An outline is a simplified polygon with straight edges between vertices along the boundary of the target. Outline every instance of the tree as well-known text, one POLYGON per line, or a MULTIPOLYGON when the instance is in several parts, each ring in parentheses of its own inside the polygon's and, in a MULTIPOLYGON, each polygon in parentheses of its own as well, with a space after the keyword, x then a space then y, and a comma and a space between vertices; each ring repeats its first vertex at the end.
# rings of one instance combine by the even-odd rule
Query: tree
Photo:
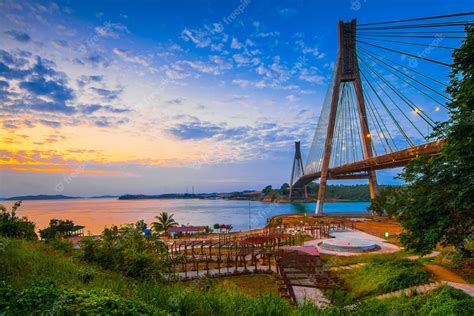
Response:
POLYGON ((42 239, 50 240, 56 237, 56 235, 63 236, 67 235, 72 229, 74 225, 73 221, 69 220, 55 219, 51 219, 47 228, 40 230, 40 235, 42 239))
POLYGON ((391 217, 397 216, 399 212, 403 208, 406 203, 405 199, 406 195, 406 187, 392 186, 388 186, 381 189, 379 194, 376 198, 371 201, 371 206, 367 209, 371 212, 379 215, 383 215, 385 214, 391 217))
POLYGON ((213 227, 215 230, 219 230, 219 232, 221 232, 221 228, 220 224, 216 223, 216 225, 215 223, 213 227))
POLYGON ((21 201, 16 201, 12 207, 10 212, 2 205, 0 205, 0 235, 3 236, 15 238, 33 239, 37 239, 37 236, 35 232, 35 225, 33 222, 29 221, 27 217, 18 217, 16 214, 17 209, 21 206, 21 201))
POLYGON ((206 234, 210 234, 213 233, 213 229, 209 226, 205 226, 205 232, 206 234))
POLYGON ((154 231, 158 233, 166 230, 171 227, 175 227, 179 224, 174 220, 173 216, 175 216, 173 214, 169 215, 168 212, 161 212, 160 215, 154 218, 158 221, 152 223, 152 227, 154 231))
POLYGON ((452 245, 464 255, 469 254, 465 249, 465 239, 474 233, 474 185, 472 180, 474 175, 474 153, 473 149, 474 125, 474 29, 469 25, 466 29, 467 36, 462 46, 453 52, 453 67, 450 75, 451 83, 447 90, 451 95, 452 101, 446 105, 451 115, 448 121, 437 125, 432 136, 436 139, 445 138, 447 139, 439 155, 432 157, 421 157, 409 163, 400 176, 407 184, 405 192, 400 197, 403 201, 403 205, 397 213, 397 218, 406 231, 401 234, 401 242, 409 249, 422 253, 427 253, 433 250, 439 242, 443 245, 452 245))
POLYGON ((272 186, 270 185, 266 186, 262 191, 262 192, 264 195, 268 195, 272 190, 272 186))
POLYGON ((290 187, 288 183, 283 183, 280 188, 280 194, 284 196, 285 196, 289 194, 289 191, 290 187))
POLYGON ((143 232, 147 229, 147 225, 143 219, 140 220, 135 223, 135 228, 143 232))

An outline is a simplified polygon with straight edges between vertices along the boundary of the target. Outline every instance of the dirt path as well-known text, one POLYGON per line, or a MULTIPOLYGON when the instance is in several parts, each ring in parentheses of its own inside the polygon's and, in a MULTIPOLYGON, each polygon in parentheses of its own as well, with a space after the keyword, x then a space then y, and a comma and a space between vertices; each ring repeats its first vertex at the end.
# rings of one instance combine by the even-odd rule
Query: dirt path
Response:
POLYGON ((441 281, 447 281, 457 283, 466 284, 470 284, 461 277, 452 271, 448 269, 438 265, 428 264, 424 264, 424 267, 428 270, 432 272, 436 280, 441 281))

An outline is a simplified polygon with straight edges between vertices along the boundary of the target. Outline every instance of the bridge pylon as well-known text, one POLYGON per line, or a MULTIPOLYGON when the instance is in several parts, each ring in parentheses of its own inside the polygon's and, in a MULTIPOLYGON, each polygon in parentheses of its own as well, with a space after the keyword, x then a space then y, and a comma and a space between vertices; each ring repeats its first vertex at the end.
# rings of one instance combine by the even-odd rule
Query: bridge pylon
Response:
MULTIPOLYGON (((334 83, 331 100, 330 111, 321 170, 320 182, 316 208, 316 215, 323 215, 323 208, 325 197, 327 181, 330 176, 328 171, 330 164, 337 110, 340 96, 340 87, 342 82, 353 82, 356 98, 357 108, 361 130, 361 135, 363 146, 363 151, 365 159, 373 157, 371 136, 368 124, 367 115, 359 69, 358 60, 356 54, 356 18, 350 22, 339 21, 338 26, 338 42, 339 48, 336 65, 334 83)), ((371 199, 376 197, 378 193, 378 186, 375 170, 368 170, 368 176, 371 199)))
MULTIPOLYGON (((292 170, 290 182, 289 199, 291 201, 294 190, 293 185, 294 181, 298 179, 300 176, 304 175, 304 169, 302 159, 300 142, 296 140, 295 145, 295 155, 294 157, 292 170)), ((307 198, 307 188, 305 185, 303 189, 304 191, 304 197, 307 198)))

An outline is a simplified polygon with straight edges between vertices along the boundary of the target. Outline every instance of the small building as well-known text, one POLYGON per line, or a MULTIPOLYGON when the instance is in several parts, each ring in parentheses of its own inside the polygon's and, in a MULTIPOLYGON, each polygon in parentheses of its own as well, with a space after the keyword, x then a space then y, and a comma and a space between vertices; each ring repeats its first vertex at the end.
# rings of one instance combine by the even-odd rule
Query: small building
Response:
POLYGON ((85 226, 78 225, 74 225, 66 234, 66 236, 84 236, 84 230, 85 226))
POLYGON ((182 226, 178 227, 171 227, 166 230, 166 233, 170 235, 170 236, 183 235, 195 235, 202 234, 206 233, 206 227, 204 226, 182 226))

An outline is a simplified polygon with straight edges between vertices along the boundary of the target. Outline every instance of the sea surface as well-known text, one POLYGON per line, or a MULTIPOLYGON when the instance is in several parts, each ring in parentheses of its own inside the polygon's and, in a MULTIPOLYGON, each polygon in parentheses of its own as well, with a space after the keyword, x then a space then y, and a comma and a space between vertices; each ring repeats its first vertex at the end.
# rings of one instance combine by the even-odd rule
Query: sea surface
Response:
MULTIPOLYGON (((275 215, 293 213, 313 213, 315 209, 315 203, 296 204, 287 204, 241 201, 217 200, 185 199, 178 199, 160 200, 156 199, 146 200, 120 200, 107 198, 109 199, 48 200, 24 201, 16 213, 20 216, 26 216, 31 220, 36 223, 38 228, 44 228, 52 218, 73 220, 77 224, 85 226, 85 232, 99 235, 105 226, 117 225, 135 222, 143 218, 148 224, 154 221, 154 217, 164 210, 174 215, 175 220, 181 225, 208 225, 212 227, 215 223, 233 225, 234 230, 246 230, 264 227, 268 218, 275 215)), ((327 213, 334 212, 365 212, 370 202, 343 202, 341 203, 326 203, 323 210, 327 213)), ((4 205, 9 209, 14 202, 12 201, 0 201, 4 205)))

